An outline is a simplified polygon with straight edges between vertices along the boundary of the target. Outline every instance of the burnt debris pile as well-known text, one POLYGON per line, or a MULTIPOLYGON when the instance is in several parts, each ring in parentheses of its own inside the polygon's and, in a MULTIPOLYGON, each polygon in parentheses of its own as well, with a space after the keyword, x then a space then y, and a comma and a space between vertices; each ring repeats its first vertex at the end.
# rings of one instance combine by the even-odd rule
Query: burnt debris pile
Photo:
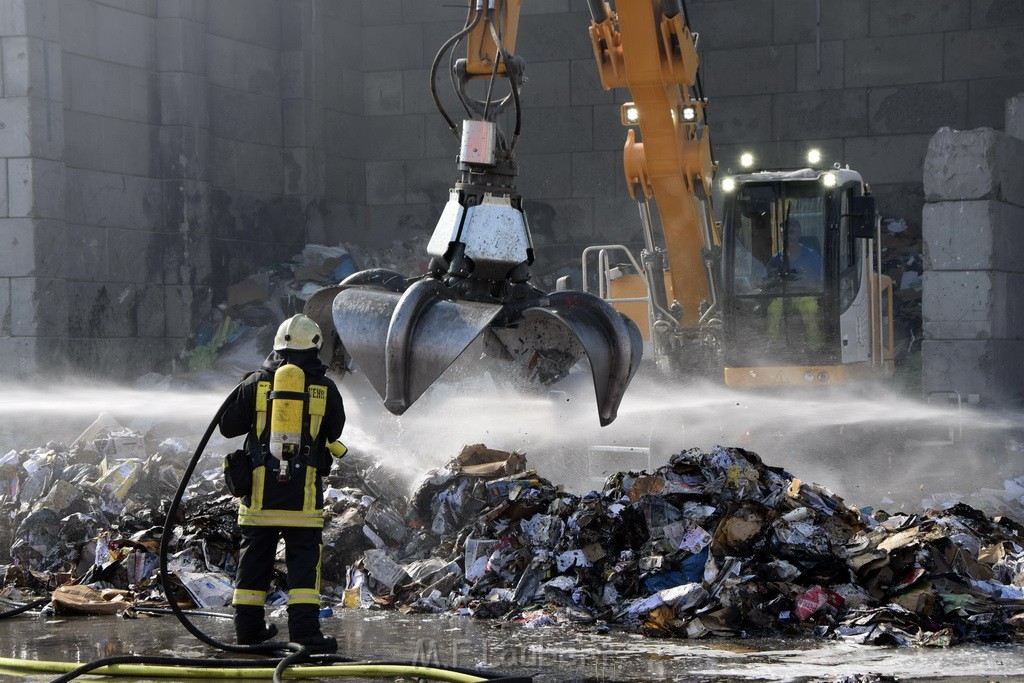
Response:
MULTIPOLYGON (((967 640, 1016 640, 1024 622, 1024 529, 1019 524, 1021 481, 1007 482, 1002 515, 991 517, 963 502, 896 514, 854 508, 822 486, 804 482, 741 448, 681 451, 654 472, 621 472, 609 478, 602 490, 573 496, 529 468, 525 455, 474 445, 413 485, 366 456, 352 453, 336 466, 326 491, 322 593, 329 605, 512 620, 531 626, 567 624, 597 630, 626 627, 651 636, 689 637, 813 633, 873 644, 947 645, 967 640)), ((191 456, 186 443, 173 438, 154 444, 116 423, 99 421, 70 447, 53 444, 0 457, 0 600, 19 601, 50 594, 54 610, 108 614, 166 600, 158 579, 156 553, 168 503, 191 456)), ((220 455, 210 454, 197 467, 175 529, 170 562, 174 597, 206 609, 229 605, 237 552, 236 501, 222 491, 220 455)), ((269 601, 282 605, 287 588, 282 560, 269 601)))

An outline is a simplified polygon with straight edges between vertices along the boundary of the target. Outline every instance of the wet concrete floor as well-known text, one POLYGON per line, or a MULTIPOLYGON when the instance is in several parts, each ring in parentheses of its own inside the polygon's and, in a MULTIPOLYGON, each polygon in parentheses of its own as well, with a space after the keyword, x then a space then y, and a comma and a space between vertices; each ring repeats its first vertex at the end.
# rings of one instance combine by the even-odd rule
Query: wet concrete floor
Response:
MULTIPOLYGON (((902 681, 1024 681, 1024 648, 1008 645, 962 645, 946 649, 884 648, 814 639, 745 639, 661 640, 616 631, 606 634, 557 627, 529 628, 516 624, 449 616, 405 615, 396 612, 342 610, 323 620, 324 631, 339 638, 340 654, 359 660, 404 661, 534 676, 537 681, 591 680, 596 681, 836 681, 847 675, 861 681, 876 680, 868 675, 887 675, 902 681)), ((141 654, 210 659, 227 656, 194 638, 171 616, 124 619, 113 617, 46 617, 22 615, 0 622, 0 657, 34 660, 86 662, 112 655, 141 654)), ((230 620, 196 617, 193 622, 216 640, 231 639, 230 620)), ((0 670, 0 683, 53 680, 57 674, 22 675, 0 670)), ((271 618, 281 625, 284 618, 271 618)))

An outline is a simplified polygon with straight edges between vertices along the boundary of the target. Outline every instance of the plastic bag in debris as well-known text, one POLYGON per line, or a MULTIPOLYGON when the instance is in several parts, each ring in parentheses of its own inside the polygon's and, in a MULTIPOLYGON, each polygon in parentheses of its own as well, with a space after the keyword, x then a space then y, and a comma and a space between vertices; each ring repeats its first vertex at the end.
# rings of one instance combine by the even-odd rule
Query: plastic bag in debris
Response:
POLYGON ((407 581, 409 577, 405 570, 384 550, 374 549, 364 552, 362 563, 368 576, 391 592, 397 584, 407 581))

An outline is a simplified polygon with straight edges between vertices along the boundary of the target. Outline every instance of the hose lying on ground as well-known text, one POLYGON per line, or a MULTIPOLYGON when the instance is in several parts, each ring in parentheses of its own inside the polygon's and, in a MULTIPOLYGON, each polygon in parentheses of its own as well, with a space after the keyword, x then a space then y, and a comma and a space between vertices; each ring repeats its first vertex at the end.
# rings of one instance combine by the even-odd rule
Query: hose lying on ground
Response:
MULTIPOLYGON (((284 678, 325 677, 389 677, 410 676, 462 683, 473 683, 485 681, 503 681, 507 683, 528 683, 533 677, 507 677, 500 674, 445 667, 422 666, 415 662, 356 662, 340 655, 314 655, 304 646, 294 643, 269 642, 252 645, 239 645, 218 641, 193 624, 171 593, 168 566, 168 552, 177 513, 192 475, 214 430, 227 407, 232 391, 220 406, 199 443, 182 477, 175 495, 168 508, 159 550, 159 567, 161 584, 170 609, 189 633, 212 647, 229 652, 248 654, 267 655, 268 659, 212 659, 130 655, 107 657, 83 664, 0 658, 0 668, 63 674, 49 683, 66 683, 86 673, 140 677, 166 676, 180 678, 271 678, 276 683, 281 683, 284 678)), ((21 612, 50 601, 43 599, 18 608, 21 612)), ((214 616, 215 613, 191 612, 199 616, 214 616)))

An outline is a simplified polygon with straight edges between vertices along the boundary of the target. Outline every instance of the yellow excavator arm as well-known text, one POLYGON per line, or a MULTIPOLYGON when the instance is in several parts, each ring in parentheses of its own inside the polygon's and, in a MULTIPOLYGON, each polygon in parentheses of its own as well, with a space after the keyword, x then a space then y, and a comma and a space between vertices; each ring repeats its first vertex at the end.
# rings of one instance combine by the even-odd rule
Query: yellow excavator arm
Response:
POLYGON ((710 248, 720 246, 720 238, 710 207, 711 181, 714 172, 704 100, 700 95, 696 38, 689 28, 682 3, 662 0, 617 0, 614 11, 605 0, 589 0, 593 19, 590 30, 596 63, 604 89, 627 87, 633 100, 623 107, 623 124, 639 127, 641 140, 636 139, 635 128, 629 128, 622 158, 628 189, 636 200, 655 198, 662 223, 673 297, 683 305, 682 327, 696 328, 704 305, 714 300, 710 268, 705 256, 710 248))

